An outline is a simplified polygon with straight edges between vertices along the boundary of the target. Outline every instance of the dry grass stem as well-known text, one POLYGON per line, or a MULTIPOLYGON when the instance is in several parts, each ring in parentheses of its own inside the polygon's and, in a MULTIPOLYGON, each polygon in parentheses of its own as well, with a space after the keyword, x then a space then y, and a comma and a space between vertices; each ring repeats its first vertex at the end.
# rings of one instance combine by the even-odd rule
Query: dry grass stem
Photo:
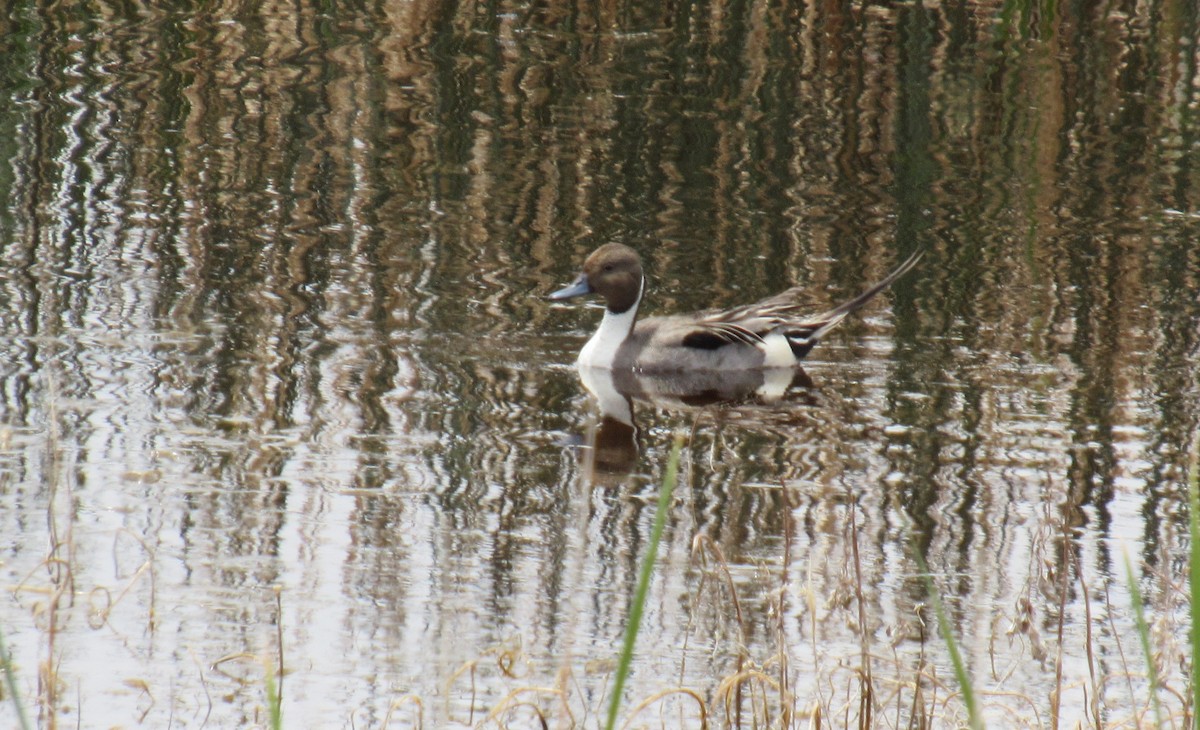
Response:
POLYGON ((504 726, 500 722, 501 717, 523 708, 531 709, 544 727, 549 727, 548 722, 540 706, 533 702, 524 700, 523 697, 527 695, 550 695, 562 700, 562 691, 555 687, 534 687, 519 687, 511 691, 492 708, 482 722, 496 722, 504 726))
POLYGON ((694 690, 688 688, 679 687, 662 690, 646 698, 633 707, 622 725, 622 730, 629 727, 635 718, 643 711, 649 707, 667 698, 682 696, 689 698, 695 702, 697 709, 701 728, 708 728, 708 707, 702 696, 694 690))
POLYGON ((404 727, 414 730, 423 730, 424 724, 424 705, 419 696, 408 694, 395 699, 389 705, 381 726, 385 730, 389 727, 394 712, 412 707, 415 715, 404 727))

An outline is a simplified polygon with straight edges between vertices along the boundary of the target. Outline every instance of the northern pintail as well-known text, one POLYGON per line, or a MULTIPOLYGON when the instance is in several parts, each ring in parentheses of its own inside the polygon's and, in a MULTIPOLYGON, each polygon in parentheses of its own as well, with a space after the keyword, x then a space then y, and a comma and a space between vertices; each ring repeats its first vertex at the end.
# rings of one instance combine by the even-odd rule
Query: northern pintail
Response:
POLYGON ((637 314, 646 287, 640 257, 631 247, 610 242, 596 249, 586 260, 582 272, 572 284, 548 295, 554 301, 596 293, 605 299, 606 309, 599 328, 580 351, 577 361, 579 366, 640 372, 721 371, 795 367, 826 333, 915 266, 924 251, 914 253, 889 275, 857 297, 824 313, 803 317, 795 300, 800 288, 793 288, 757 303, 725 310, 638 319, 637 314))

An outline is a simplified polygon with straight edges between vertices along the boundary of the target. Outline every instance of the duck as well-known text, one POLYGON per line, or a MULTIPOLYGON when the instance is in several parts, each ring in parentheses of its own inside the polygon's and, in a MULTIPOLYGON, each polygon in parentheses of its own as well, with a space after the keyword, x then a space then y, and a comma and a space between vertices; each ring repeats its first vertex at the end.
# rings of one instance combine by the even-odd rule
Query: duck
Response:
POLYGON ((918 264, 924 252, 918 249, 886 277, 851 300, 820 314, 803 315, 796 300, 802 288, 795 287, 756 303, 726 309, 667 316, 637 317, 647 285, 640 256, 632 247, 611 241, 600 246, 586 258, 582 271, 572 283, 546 296, 550 301, 561 301, 594 294, 604 299, 605 312, 598 328, 581 350, 576 361, 579 367, 650 374, 736 371, 796 368, 823 336, 918 264))

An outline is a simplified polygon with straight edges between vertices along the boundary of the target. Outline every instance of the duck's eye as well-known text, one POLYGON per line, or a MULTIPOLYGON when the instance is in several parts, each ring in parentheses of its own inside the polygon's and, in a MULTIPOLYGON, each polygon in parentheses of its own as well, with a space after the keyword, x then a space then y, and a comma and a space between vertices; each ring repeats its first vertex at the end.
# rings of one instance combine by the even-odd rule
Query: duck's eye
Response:
POLYGON ((607 272, 611 272, 615 269, 614 265, 610 264, 606 264, 603 268, 603 271, 607 272))

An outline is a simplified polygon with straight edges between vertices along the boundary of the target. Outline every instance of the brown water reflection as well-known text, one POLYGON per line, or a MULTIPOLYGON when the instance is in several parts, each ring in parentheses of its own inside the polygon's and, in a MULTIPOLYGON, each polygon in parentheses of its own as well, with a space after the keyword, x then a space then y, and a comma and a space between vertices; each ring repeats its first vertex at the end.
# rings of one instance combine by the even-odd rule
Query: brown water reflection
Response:
MULTIPOLYGON (((799 721, 819 702, 826 722, 856 724, 865 646, 875 684, 874 725, 904 725, 916 706, 940 725, 962 716, 908 543, 909 530, 935 575, 994 725, 1133 724, 1149 707, 1122 561, 1129 555, 1145 595, 1167 685, 1185 693, 1186 451, 1200 412, 1200 206, 1197 135, 1200 21, 1194 2, 1085 5, 492 4, 384 3, 328 8, 232 2, 216 7, 17 5, 5 9, 0 72, 0 568, 7 591, 0 612, 24 701, 42 725, 242 726, 266 719, 262 662, 285 652, 284 717, 292 727, 375 726, 420 712, 433 728, 478 723, 518 688, 557 687, 528 695, 557 727, 598 724, 671 431, 689 431, 682 491, 672 512, 629 701, 683 685, 719 707, 721 680, 751 662, 778 677, 781 647, 799 721), (815 311, 857 292, 918 246, 929 250, 920 268, 811 355, 811 386, 785 402, 700 410, 637 405, 635 442, 622 435, 621 467, 589 481, 585 441, 598 411, 569 364, 599 313, 542 301, 601 240, 638 246, 653 277, 653 310, 677 311, 752 300, 804 282, 815 311), (707 569, 692 547, 724 554, 729 570, 707 569)), ((532 722, 528 705, 498 718, 520 728, 532 722)), ((1177 695, 1162 694, 1168 712, 1183 713, 1177 695)), ((662 726, 689 725, 672 709, 662 726)))

